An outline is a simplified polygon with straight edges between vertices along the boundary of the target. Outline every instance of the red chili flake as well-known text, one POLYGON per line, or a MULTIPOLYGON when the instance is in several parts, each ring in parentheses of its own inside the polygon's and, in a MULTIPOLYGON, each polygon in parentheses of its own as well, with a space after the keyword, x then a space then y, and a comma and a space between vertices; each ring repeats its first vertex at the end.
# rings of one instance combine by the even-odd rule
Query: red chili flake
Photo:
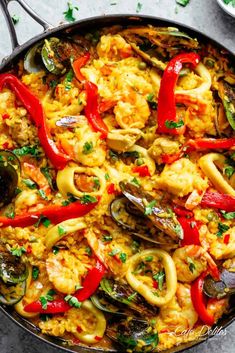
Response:
POLYGON ((3 120, 5 120, 9 118, 10 117, 9 114, 3 114, 2 117, 3 120))
POLYGON ((158 282, 155 280, 153 280, 153 288, 158 289, 158 282))
POLYGON ((9 149, 9 143, 8 142, 4 142, 6 143, 2 143, 4 144, 2 145, 4 149, 9 149))
POLYGON ((144 165, 142 166, 137 166, 133 168, 133 172, 136 173, 138 173, 140 177, 151 176, 149 171, 148 166, 144 165))
POLYGON ((95 336, 95 340, 99 341, 103 338, 102 337, 98 336, 95 336))
POLYGON ((80 333, 83 331, 81 327, 79 326, 77 326, 77 332, 80 333))
POLYGON ((166 328, 159 331, 161 332, 158 333, 166 333, 170 332, 170 330, 166 328))
POLYGON ((32 248, 29 244, 26 250, 26 253, 29 254, 33 253, 32 252, 32 248))
POLYGON ((115 194, 116 192, 115 185, 112 183, 108 185, 107 188, 107 193, 110 194, 115 194))
POLYGON ((119 263, 121 263, 121 261, 119 257, 117 256, 119 255, 114 255, 113 258, 119 263))
POLYGON ((225 242, 223 243, 227 245, 229 243, 230 239, 230 234, 225 234, 224 237, 223 241, 225 242))

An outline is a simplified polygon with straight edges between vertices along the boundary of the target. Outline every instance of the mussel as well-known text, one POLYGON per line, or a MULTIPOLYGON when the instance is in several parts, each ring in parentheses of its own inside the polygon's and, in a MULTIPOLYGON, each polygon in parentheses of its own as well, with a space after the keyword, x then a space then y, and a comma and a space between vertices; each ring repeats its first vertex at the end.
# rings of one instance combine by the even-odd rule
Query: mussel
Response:
POLYGON ((17 157, 10 151, 7 151, 3 150, 1 151, 0 152, 0 207, 1 207, 10 203, 15 196, 15 192, 17 187, 18 181, 18 175, 20 171, 20 163, 17 157))
POLYGON ((152 242, 166 245, 173 241, 176 242, 183 238, 183 230, 174 213, 169 206, 162 201, 155 200, 151 195, 144 191, 141 187, 129 182, 120 182, 120 187, 125 198, 120 198, 113 201, 110 206, 110 212, 116 223, 127 229, 132 233, 152 242), (167 235, 164 240, 153 232, 153 227, 156 232, 156 228, 169 236, 170 240, 167 241, 167 235))
POLYGON ((159 340, 158 338, 158 334, 153 328, 147 321, 133 318, 129 318, 129 319, 117 321, 109 324, 106 332, 107 336, 121 345, 129 352, 139 352, 144 353, 153 351, 158 344, 159 340))
POLYGON ((41 51, 43 44, 42 40, 41 42, 40 42, 36 44, 28 50, 24 58, 24 68, 27 72, 32 73, 42 71, 44 68, 42 61, 41 55, 41 51))
POLYGON ((208 296, 212 298, 216 298, 218 299, 231 295, 235 293, 235 271, 234 273, 235 268, 233 268, 233 271, 225 269, 222 270, 220 276, 220 280, 218 281, 215 280, 209 275, 206 277, 204 282, 203 289, 204 293, 208 296))
POLYGON ((219 88, 218 92, 223 104, 226 116, 229 123, 233 130, 235 130, 235 86, 230 85, 230 84, 225 81, 220 81, 219 84, 219 88))
POLYGON ((13 305, 20 301, 24 295, 26 290, 26 281, 21 282, 14 285, 7 283, 2 282, 4 281, 0 281, 0 303, 6 305, 13 305))
POLYGON ((147 303, 144 298, 132 289, 128 284, 117 282, 112 279, 104 278, 100 284, 100 288, 99 292, 103 293, 104 297, 110 302, 117 306, 117 307, 121 305, 122 310, 118 313, 122 313, 125 311, 125 307, 132 310, 140 315, 145 315, 150 316, 158 313, 157 307, 154 307, 147 303))

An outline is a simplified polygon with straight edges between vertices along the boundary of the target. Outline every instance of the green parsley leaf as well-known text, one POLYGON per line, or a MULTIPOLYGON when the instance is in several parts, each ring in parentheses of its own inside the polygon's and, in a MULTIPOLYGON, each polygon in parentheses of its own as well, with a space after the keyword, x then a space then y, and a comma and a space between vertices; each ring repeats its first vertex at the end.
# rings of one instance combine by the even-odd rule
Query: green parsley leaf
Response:
POLYGON ((235 219, 235 212, 227 212, 222 210, 220 211, 224 218, 228 220, 235 219))
POLYGON ((83 146, 83 148, 82 153, 87 155, 88 154, 92 153, 94 149, 93 143, 91 140, 90 142, 86 141, 83 146))
POLYGON ((49 87, 51 88, 55 88, 57 86, 58 82, 57 80, 50 80, 49 83, 49 87))
POLYGON ((146 266, 144 262, 140 262, 137 267, 133 273, 134 274, 138 274, 142 272, 142 271, 146 266))
POLYGON ((235 171, 235 170, 233 166, 227 166, 223 169, 223 173, 230 179, 234 173, 235 171))
POLYGON ((32 271, 32 278, 35 280, 37 280, 40 272, 39 268, 37 266, 33 266, 32 271))
POLYGON ((48 301, 53 301, 54 299, 54 297, 53 296, 57 293, 52 289, 50 289, 47 293, 45 297, 47 300, 48 301))
POLYGON ((71 295, 67 295, 64 299, 67 303, 68 302, 69 305, 76 308, 80 308, 82 304, 83 303, 79 302, 77 298, 71 295))
POLYGON ((230 227, 227 225, 223 223, 219 222, 218 225, 218 231, 216 235, 218 236, 216 237, 222 237, 224 232, 227 232, 225 231, 229 230, 230 227))
POLYGON ((38 192, 41 198, 45 200, 49 200, 48 199, 46 195, 44 190, 40 189, 39 188, 38 192))
POLYGON ((21 248, 13 248, 10 250, 12 255, 15 256, 20 257, 24 254, 22 253, 26 253, 26 249, 23 247, 19 247, 21 248))
POLYGON ((16 196, 22 192, 22 190, 21 189, 17 187, 15 191, 15 194, 16 196))
POLYGON ((184 121, 182 119, 177 122, 170 120, 166 120, 165 122, 165 126, 169 129, 179 128, 183 126, 184 125, 184 121))
POLYGON ((41 153, 37 145, 33 146, 24 146, 18 149, 14 149, 13 152, 16 155, 20 157, 23 156, 27 155, 31 155, 33 157, 38 159, 41 155, 41 153))
POLYGON ((81 204, 83 204, 96 203, 98 201, 96 197, 86 194, 84 194, 80 199, 81 204))
POLYGON ((53 254, 56 255, 58 254, 60 249, 58 248, 60 247, 54 246, 53 245, 52 250, 53 254))
POLYGON ((186 259, 189 266, 189 270, 193 273, 196 268, 195 264, 191 258, 189 257, 186 258, 186 259))
POLYGON ((66 231, 64 227, 60 225, 57 227, 59 236, 65 235, 66 233, 66 231))
POLYGON ((176 3, 184 7, 188 5, 190 1, 191 0, 176 0, 176 3))
POLYGON ((135 296, 136 297, 138 293, 136 292, 134 292, 134 293, 129 296, 128 297, 127 299, 130 303, 134 298, 135 300, 135 296))
POLYGON ((47 305, 48 301, 47 301, 46 297, 42 296, 39 298, 39 302, 40 301, 42 305, 42 309, 46 310, 47 309, 47 305))
POLYGON ((143 4, 139 2, 138 1, 136 8, 136 13, 138 13, 142 10, 143 4))
POLYGON ((10 219, 14 219, 15 217, 15 212, 13 208, 14 207, 10 207, 5 213, 5 216, 10 219))
POLYGON ((152 277, 158 282, 158 286, 159 290, 162 290, 163 289, 163 285, 165 276, 165 272, 164 271, 160 271, 152 277))
POLYGON ((18 15, 14 14, 12 17, 13 24, 16 25, 19 21, 20 19, 18 15))
POLYGON ((76 20, 74 16, 73 15, 73 11, 74 9, 78 10, 78 7, 73 7, 71 3, 72 2, 69 2, 67 3, 68 7, 67 11, 66 11, 63 13, 64 15, 65 20, 69 22, 74 22, 76 20))
POLYGON ((50 224, 51 226, 51 222, 48 218, 44 217, 42 221, 42 223, 47 229, 49 226, 50 224))
POLYGON ((154 95, 155 94, 151 93, 149 94, 148 94, 146 98, 148 103, 152 110, 156 110, 157 109, 157 105, 156 101, 152 100, 154 99, 154 95))
POLYGON ((113 249, 112 251, 108 253, 108 255, 113 257, 114 256, 119 253, 120 253, 120 249, 113 249))
POLYGON ((41 168, 40 169, 40 170, 42 173, 46 178, 50 187, 53 189, 54 189, 53 180, 50 170, 51 171, 54 169, 52 168, 47 167, 43 167, 41 168))
POLYGON ((74 75, 73 71, 71 70, 69 70, 69 71, 66 75, 64 83, 65 87, 66 92, 67 91, 71 89, 71 83, 73 79, 74 75))
POLYGON ((76 291, 80 289, 85 288, 79 284, 77 284, 76 286, 75 284, 75 289, 76 291))
POLYGON ((104 242, 109 242, 113 240, 113 237, 110 235, 103 235, 102 240, 104 242))
POLYGON ((153 210, 157 202, 158 201, 155 200, 151 201, 146 207, 145 205, 145 209, 144 214, 147 215, 151 215, 153 212, 153 210))
POLYGON ((135 184, 136 186, 140 186, 141 185, 139 181, 135 176, 131 181, 131 183, 135 184))
POLYGON ((146 262, 151 262, 153 260, 153 256, 147 256, 145 259, 146 262))
POLYGON ((109 180, 110 178, 109 174, 107 173, 105 173, 105 180, 109 180))
POLYGON ((127 257, 126 253, 121 252, 119 256, 119 260, 120 259, 122 263, 125 263, 127 259, 127 257))
POLYGON ((48 321, 51 317, 52 319, 52 315, 50 314, 40 314, 40 316, 39 316, 41 321, 47 322, 45 321, 48 321))
POLYGON ((98 177, 94 177, 93 182, 94 180, 94 189, 96 190, 100 188, 100 181, 98 177))
POLYGON ((37 187, 36 183, 34 182, 30 179, 22 179, 22 181, 28 188, 32 189, 36 189, 37 187))
POLYGON ((85 249, 85 253, 89 256, 93 255, 92 254, 92 250, 88 245, 85 249))

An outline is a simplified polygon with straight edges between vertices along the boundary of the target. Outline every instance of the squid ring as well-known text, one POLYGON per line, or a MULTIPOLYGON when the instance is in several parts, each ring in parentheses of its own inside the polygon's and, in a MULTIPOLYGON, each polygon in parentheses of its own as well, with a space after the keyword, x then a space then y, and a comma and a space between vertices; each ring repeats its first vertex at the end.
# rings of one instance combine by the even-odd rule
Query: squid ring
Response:
POLYGON ((175 265, 173 260, 171 256, 165 251, 161 249, 148 249, 140 252, 130 258, 129 262, 129 266, 127 271, 126 278, 131 287, 145 298, 147 302, 153 305, 160 306, 164 305, 169 302, 176 293, 177 285, 177 277, 175 265), (161 259, 165 270, 166 282, 166 294, 163 296, 155 296, 152 291, 151 288, 136 278, 135 274, 134 274, 136 266, 141 262, 145 260, 147 256, 153 256, 161 259))
POLYGON ((47 249, 51 249, 55 244, 65 236, 76 231, 84 229, 87 227, 86 223, 80 220, 80 218, 73 218, 75 219, 70 219, 62 222, 54 226, 50 229, 46 235, 45 240, 45 245, 47 249))
POLYGON ((58 188, 61 194, 65 197, 67 197, 68 193, 78 197, 82 197, 84 194, 84 192, 78 190, 74 182, 74 176, 76 173, 81 174, 85 174, 89 176, 93 176, 98 177, 100 185, 99 190, 87 193, 92 196, 94 196, 103 195, 106 185, 104 174, 104 173, 99 170, 101 169, 95 168, 91 168, 81 167, 76 165, 72 166, 71 165, 66 167, 62 170, 58 171, 57 176, 57 180, 56 180, 58 188))
POLYGON ((104 316, 102 312, 95 307, 89 300, 87 300, 82 303, 81 309, 82 308, 86 310, 95 316, 96 320, 96 327, 95 327, 93 332, 92 333, 90 332, 88 333, 84 330, 80 332, 77 331, 73 333, 79 340, 83 342, 88 344, 92 344, 97 343, 100 338, 102 338, 106 329, 106 321, 104 316))
POLYGON ((226 158, 221 154, 217 153, 210 153, 205 155, 199 159, 199 165, 205 174, 216 188, 219 191, 230 195, 235 196, 235 191, 234 189, 224 178, 217 167, 222 168, 225 163, 226 158))

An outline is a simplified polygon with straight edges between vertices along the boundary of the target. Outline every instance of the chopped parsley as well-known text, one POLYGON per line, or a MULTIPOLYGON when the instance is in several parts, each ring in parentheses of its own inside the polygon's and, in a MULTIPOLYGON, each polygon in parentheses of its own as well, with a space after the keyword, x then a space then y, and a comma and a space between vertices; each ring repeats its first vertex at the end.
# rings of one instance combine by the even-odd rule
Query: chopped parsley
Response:
POLYGON ((80 198, 80 202, 83 204, 96 203, 98 201, 96 197, 86 194, 85 194, 80 198))
POLYGON ((70 3, 72 2, 69 2, 67 3, 68 7, 67 11, 66 11, 63 13, 64 15, 65 20, 69 22, 74 22, 76 20, 74 16, 73 15, 73 11, 74 9, 78 11, 79 10, 78 7, 72 7, 74 6, 70 3))
POLYGON ((127 257, 126 253, 121 252, 119 256, 119 260, 120 259, 122 263, 125 263, 127 259, 127 257))
POLYGON ((40 189, 39 188, 38 193, 42 199, 47 200, 49 199, 47 197, 44 190, 40 189))
POLYGON ((103 235, 102 240, 104 242, 109 242, 113 240, 113 237, 110 235, 105 235, 107 234, 103 235))
POLYGON ((143 4, 139 2, 138 1, 136 8, 136 13, 138 13, 142 10, 143 4))
POLYGON ((153 260, 153 256, 147 256, 145 259, 146 262, 151 262, 153 260))
POLYGON ((85 253, 89 256, 93 255, 92 254, 92 251, 90 247, 88 245, 85 249, 85 253))
POLYGON ((154 102, 154 95, 155 94, 152 93, 148 94, 146 98, 148 103, 152 110, 156 110, 157 108, 157 104, 155 100, 154 102))
POLYGON ((55 88, 57 86, 58 82, 57 80, 50 80, 49 83, 49 87, 51 88, 55 88))
POLYGON ((235 219, 235 212, 227 212, 222 210, 220 211, 223 217, 228 220, 235 219))
POLYGON ((41 223, 47 228, 48 228, 48 227, 51 223, 51 221, 43 215, 40 215, 39 219, 38 220, 34 225, 34 226, 38 228, 41 223))
POLYGON ((52 289, 50 289, 45 296, 41 296, 39 299, 42 305, 42 307, 45 311, 47 309, 48 301, 50 302, 54 300, 54 295, 57 293, 52 289))
POLYGON ((235 9, 235 0, 223 0, 223 1, 226 5, 231 4, 233 8, 234 7, 235 9))
POLYGON ((119 252, 120 254, 120 250, 118 249, 113 249, 112 251, 107 254, 112 257, 118 254, 119 252))
POLYGON ((227 166, 223 169, 223 173, 230 179, 234 173, 235 172, 235 168, 232 166, 227 166))
POLYGON ((193 273, 196 268, 196 267, 193 261, 190 257, 186 257, 188 258, 186 259, 189 266, 189 270, 193 273))
POLYGON ((22 179, 22 181, 28 188, 32 189, 36 189, 37 187, 36 183, 34 182, 30 179, 22 179))
POLYGON ((37 145, 33 146, 24 146, 18 149, 14 149, 13 152, 16 155, 20 157, 22 156, 29 155, 30 155, 35 158, 39 158, 41 154, 41 153, 37 145))
POLYGON ((94 177, 93 181, 94 179, 94 189, 99 189, 100 187, 100 181, 98 177, 94 177))
POLYGON ((140 184, 139 180, 135 177, 131 180, 131 183, 137 185, 135 186, 140 186, 140 184))
POLYGON ((58 229, 58 232, 59 236, 62 236, 66 234, 67 233, 64 227, 60 225, 59 225, 57 229, 58 229))
POLYGON ((110 178, 109 174, 107 173, 105 173, 105 180, 109 180, 110 178))
POLYGON ((163 289, 163 285, 165 276, 165 272, 163 271, 159 271, 158 273, 153 276, 153 278, 157 281, 159 290, 162 290, 163 289))
POLYGON ((5 212, 5 216, 10 219, 14 219, 15 217, 15 212, 13 208, 12 207, 10 208, 5 212))
POLYGON ((47 308, 47 304, 48 302, 46 298, 42 296, 39 298, 40 303, 41 301, 42 309, 46 310, 47 308))
POLYGON ((37 266, 33 266, 32 271, 32 278, 35 280, 37 280, 40 272, 39 268, 37 266))
POLYGON ((176 3, 184 7, 188 5, 190 1, 191 0, 176 0, 176 3))
POLYGON ((21 257, 25 252, 26 254, 26 249, 23 247, 19 247, 21 248, 13 248, 10 250, 12 255, 14 256, 21 257))
POLYGON ((71 83, 73 79, 74 75, 74 74, 72 70, 68 70, 70 71, 66 74, 64 85, 65 85, 65 90, 67 91, 71 89, 71 83))
POLYGON ((17 187, 15 191, 15 196, 16 196, 22 192, 22 190, 21 189, 17 187))
POLYGON ((129 296, 128 297, 127 299, 130 303, 134 298, 135 300, 136 295, 137 297, 137 292, 134 292, 134 293, 129 296))
POLYGON ((68 302, 69 305, 76 308, 80 308, 82 304, 83 303, 79 302, 77 298, 71 295, 67 295, 64 299, 67 303, 68 302))
POLYGON ((157 202, 158 201, 155 200, 151 201, 146 207, 145 205, 145 209, 144 214, 147 215, 151 215, 153 212, 155 206, 157 202))
POLYGON ((60 247, 54 246, 53 245, 52 250, 53 254, 56 255, 58 254, 60 249, 58 248, 60 247))
POLYGON ((169 129, 179 128, 185 125, 184 124, 184 123, 182 119, 177 122, 170 120, 166 120, 165 122, 165 126, 169 129))
POLYGON ((83 146, 83 148, 82 153, 87 155, 88 154, 92 153, 94 149, 93 143, 91 140, 90 142, 86 141, 83 146))
POLYGON ((45 167, 41 167, 40 170, 42 173, 46 178, 50 187, 53 189, 54 189, 53 180, 50 172, 52 169, 53 168, 45 167))
POLYGON ((146 266, 144 262, 143 261, 139 263, 136 269, 133 273, 134 274, 139 274, 146 266))
POLYGON ((20 19, 18 15, 14 14, 12 17, 13 24, 16 25, 19 21, 20 19))
POLYGON ((227 225, 223 223, 219 222, 218 225, 218 231, 216 235, 221 238, 223 235, 223 233, 227 231, 227 229, 228 231, 230 227, 227 225))

